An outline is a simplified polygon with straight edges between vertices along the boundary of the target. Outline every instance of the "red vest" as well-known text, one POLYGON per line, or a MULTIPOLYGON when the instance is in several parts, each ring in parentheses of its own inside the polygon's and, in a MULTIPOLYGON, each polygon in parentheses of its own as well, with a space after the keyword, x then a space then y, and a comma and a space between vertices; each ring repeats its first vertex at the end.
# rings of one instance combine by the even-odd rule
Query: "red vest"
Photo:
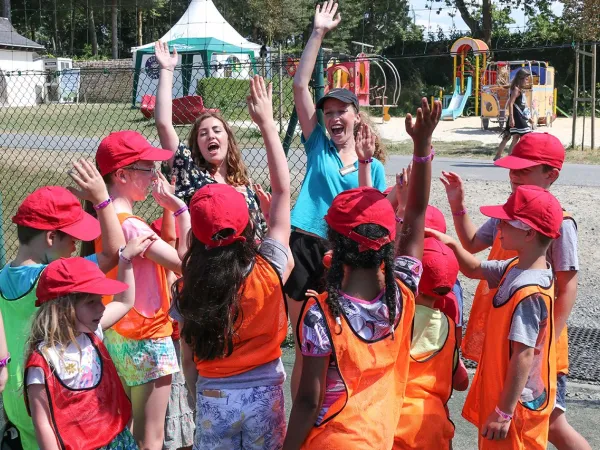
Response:
MULTIPOLYGON (((29 367, 38 367, 43 370, 45 378, 45 384, 51 416, 51 424, 61 448, 65 450, 85 450, 96 449, 107 445, 128 426, 132 413, 131 404, 123 388, 115 367, 105 346, 95 334, 87 334, 101 358, 101 368, 102 372, 100 382, 92 388, 74 390, 67 387, 60 381, 41 353, 35 351, 27 362, 25 372, 25 380, 29 367)), ((30 415, 28 396, 25 388, 25 401, 30 415)))

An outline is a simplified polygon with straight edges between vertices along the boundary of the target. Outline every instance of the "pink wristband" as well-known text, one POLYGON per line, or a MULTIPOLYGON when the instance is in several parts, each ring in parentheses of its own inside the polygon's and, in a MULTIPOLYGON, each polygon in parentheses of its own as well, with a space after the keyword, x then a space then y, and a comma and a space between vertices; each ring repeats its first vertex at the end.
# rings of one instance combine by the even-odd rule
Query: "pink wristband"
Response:
POLYGON ((502 409, 501 411, 497 405, 495 408, 495 412, 503 419, 506 421, 508 421, 512 420, 513 416, 502 411, 502 409))
POLYGON ((113 200, 113 198, 109 196, 109 198, 102 202, 96 205, 92 205, 95 210, 100 210, 104 208, 110 204, 113 200))
POLYGON ((466 209, 462 209, 462 210, 456 212, 452 212, 452 215, 455 216, 463 216, 467 214, 467 210, 466 209))
POLYGON ((184 206, 178 210, 172 214, 175 216, 173 217, 177 217, 185 212, 189 210, 188 206, 184 206))
POLYGON ((426 163, 433 160, 434 156, 435 156, 435 152, 433 147, 431 147, 431 150, 429 155, 422 157, 414 155, 413 156, 413 162, 418 163, 426 163))
POLYGON ((402 224, 403 224, 403 218, 399 217, 400 216, 395 216, 395 219, 397 223, 402 224))
POLYGON ((361 159, 357 160, 360 162, 358 163, 364 164, 368 164, 373 162, 373 158, 371 158, 364 160, 359 160, 361 159))

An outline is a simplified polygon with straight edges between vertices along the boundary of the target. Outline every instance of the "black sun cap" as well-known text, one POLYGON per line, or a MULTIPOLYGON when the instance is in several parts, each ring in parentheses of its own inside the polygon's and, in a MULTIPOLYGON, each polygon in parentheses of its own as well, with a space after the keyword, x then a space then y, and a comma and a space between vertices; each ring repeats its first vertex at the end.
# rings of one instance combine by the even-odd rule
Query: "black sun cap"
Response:
POLYGON ((326 100, 333 98, 341 101, 348 104, 352 104, 358 112, 359 108, 359 104, 357 96, 352 92, 347 89, 341 88, 336 88, 331 90, 316 103, 316 109, 323 109, 324 104, 326 100))

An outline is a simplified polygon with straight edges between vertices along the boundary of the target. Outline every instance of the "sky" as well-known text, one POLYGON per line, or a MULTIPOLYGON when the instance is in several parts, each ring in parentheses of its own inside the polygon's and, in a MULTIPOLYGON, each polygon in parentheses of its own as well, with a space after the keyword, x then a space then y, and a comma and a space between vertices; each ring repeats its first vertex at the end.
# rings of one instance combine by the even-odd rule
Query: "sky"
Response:
MULTIPOLYGON (((431 5, 431 1, 425 0, 410 0, 409 3, 411 10, 410 14, 412 15, 414 9, 414 16, 416 24, 424 27, 427 34, 429 26, 432 32, 436 33, 439 25, 444 31, 452 30, 453 21, 457 30, 468 30, 467 26, 462 19, 459 12, 453 7, 447 7, 444 1, 434 1, 431 13, 428 7, 431 5), (440 7, 442 9, 439 15, 435 13, 440 7), (456 13, 454 18, 449 16, 454 12, 456 13)), ((526 23, 526 19, 523 11, 515 9, 510 15, 516 23, 509 26, 513 27, 524 27, 526 23)), ((553 1, 552 6, 553 13, 558 16, 562 15, 563 6, 561 2, 553 1)))

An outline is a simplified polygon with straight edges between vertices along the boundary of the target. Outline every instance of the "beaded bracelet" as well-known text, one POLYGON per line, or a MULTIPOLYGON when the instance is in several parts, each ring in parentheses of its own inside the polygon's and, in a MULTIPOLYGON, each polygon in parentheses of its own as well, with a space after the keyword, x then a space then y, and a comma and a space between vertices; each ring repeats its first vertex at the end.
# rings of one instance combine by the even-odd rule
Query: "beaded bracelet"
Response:
POLYGON ((462 209, 462 210, 456 212, 452 212, 452 215, 455 216, 463 216, 467 214, 467 210, 466 209, 462 209))
POLYGON ((403 224, 403 218, 399 217, 400 216, 395 216, 395 219, 397 223, 402 224, 403 224))
POLYGON ((435 151, 433 147, 431 147, 431 150, 429 155, 422 157, 414 155, 413 156, 413 161, 416 163, 426 163, 433 160, 433 159, 435 155, 435 151))
POLYGON ((189 210, 188 206, 184 206, 178 210, 172 214, 175 216, 173 217, 177 217, 185 212, 189 210))
POLYGON ((125 248, 125 246, 124 246, 120 248, 118 254, 120 259, 129 264, 133 263, 131 259, 126 257, 123 255, 123 251, 125 248))
POLYGON ((96 205, 92 205, 95 210, 100 210, 104 208, 110 204, 113 200, 113 198, 109 196, 109 198, 100 203, 96 205))
POLYGON ((359 159, 359 163, 364 164, 368 164, 373 162, 373 158, 368 158, 370 159, 362 160, 359 159))
POLYGON ((512 420, 513 416, 502 411, 502 409, 501 411, 497 405, 495 408, 495 412, 503 419, 506 421, 508 421, 512 420))

